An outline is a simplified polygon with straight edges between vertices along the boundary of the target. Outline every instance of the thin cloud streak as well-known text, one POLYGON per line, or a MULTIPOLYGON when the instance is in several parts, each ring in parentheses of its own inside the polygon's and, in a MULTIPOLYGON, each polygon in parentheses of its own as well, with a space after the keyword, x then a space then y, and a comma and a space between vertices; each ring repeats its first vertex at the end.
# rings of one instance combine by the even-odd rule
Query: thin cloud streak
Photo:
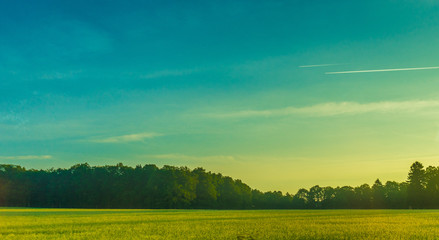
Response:
POLYGON ((50 155, 23 155, 21 156, 0 156, 0 160, 41 160, 50 159, 53 157, 50 155))
POLYGON ((201 69, 195 68, 194 69, 190 69, 172 70, 166 70, 154 72, 149 74, 143 75, 140 76, 140 79, 152 79, 168 77, 176 77, 189 75, 201 71, 201 69))
POLYGON ((196 156, 181 154, 160 154, 158 155, 146 155, 145 157, 149 158, 158 159, 165 159, 178 160, 193 161, 197 162, 210 161, 234 161, 237 159, 233 156, 218 155, 212 156, 196 156))
POLYGON ((347 74, 362 73, 366 73, 381 72, 385 72, 404 71, 409 71, 422 70, 439 69, 439 66, 435 66, 437 67, 426 67, 412 68, 408 68, 390 69, 385 69, 367 70, 349 71, 331 72, 327 72, 324 74, 347 74))
POLYGON ((142 141, 146 139, 154 138, 155 137, 162 136, 162 134, 156 133, 138 133, 136 134, 132 134, 116 136, 108 137, 107 138, 95 139, 90 140, 91 142, 100 143, 116 143, 135 142, 142 141))
POLYGON ((318 64, 316 65, 303 65, 298 67, 301 68, 307 68, 320 67, 333 66, 340 65, 342 64, 318 64))
POLYGON ((308 161, 312 159, 304 157, 287 157, 265 156, 243 155, 213 155, 203 156, 180 154, 171 153, 169 154, 147 155, 140 156, 143 158, 162 160, 170 160, 191 162, 198 163, 203 163, 208 162, 213 163, 215 162, 224 164, 225 162, 232 163, 240 163, 257 161, 260 162, 275 162, 294 161, 292 160, 301 161, 308 161))
POLYGON ((422 101, 420 100, 414 100, 412 101, 402 101, 398 102, 394 101, 365 103, 351 102, 330 102, 304 107, 289 107, 278 109, 256 110, 248 110, 225 113, 209 114, 204 116, 211 118, 238 118, 261 117, 288 116, 289 115, 303 115, 313 117, 319 117, 341 115, 350 115, 372 113, 385 113, 412 112, 429 108, 439 107, 439 100, 422 101))

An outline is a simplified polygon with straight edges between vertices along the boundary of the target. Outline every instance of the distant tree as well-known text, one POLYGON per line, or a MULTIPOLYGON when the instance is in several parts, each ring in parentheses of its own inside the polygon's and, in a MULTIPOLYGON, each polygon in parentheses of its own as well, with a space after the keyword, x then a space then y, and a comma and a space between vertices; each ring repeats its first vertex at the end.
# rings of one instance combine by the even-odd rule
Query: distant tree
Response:
POLYGON ((270 209, 269 205, 270 204, 266 202, 266 199, 264 193, 258 190, 254 189, 253 191, 252 189, 252 208, 255 209, 270 209))
POLYGON ((373 185, 372 188, 372 207, 375 208, 379 209, 384 208, 386 207, 385 202, 386 197, 385 194, 385 190, 383 185, 379 179, 377 179, 373 185))
POLYGON ((11 184, 11 182, 7 175, 7 167, 6 165, 2 165, 1 167, 0 165, 0 206, 8 206, 8 200, 10 193, 9 188, 10 190, 11 184))
POLYGON ((339 187, 335 188, 335 195, 334 199, 335 205, 334 203, 334 208, 342 209, 343 208, 353 208, 355 204, 354 205, 355 199, 355 195, 354 188, 350 186, 342 186, 344 187, 339 187))
POLYGON ((303 209, 307 208, 308 204, 308 190, 302 188, 300 189, 299 189, 295 195, 294 195, 292 200, 293 208, 298 209, 303 209))
POLYGON ((193 170, 193 172, 197 178, 198 182, 196 189, 196 197, 194 201, 194 207, 199 208, 215 208, 217 199, 218 198, 218 194, 212 174, 208 173, 202 168, 197 168, 193 170))
POLYGON ((311 187, 307 195, 307 203, 309 206, 309 208, 317 209, 322 208, 322 203, 324 199, 324 190, 318 185, 314 185, 316 186, 311 187))
POLYGON ((408 203, 411 208, 420 208, 424 207, 423 205, 425 202, 425 193, 424 189, 425 185, 425 171, 423 166, 420 162, 416 162, 411 165, 410 170, 408 176, 408 203))
POLYGON ((260 209, 288 209, 293 208, 293 196, 288 193, 284 195, 283 195, 281 191, 271 191, 263 193, 260 191, 256 190, 252 190, 252 199, 253 207, 251 208, 260 209))
POLYGON ((430 208, 439 208, 439 168, 437 167, 430 166, 426 168, 425 175, 425 196, 427 201, 425 204, 430 208))
POLYGON ((372 207, 372 202, 373 198, 372 191, 371 187, 367 184, 363 184, 363 185, 354 188, 355 196, 355 208, 368 209, 372 207))
POLYGON ((328 209, 330 208, 334 208, 335 204, 334 201, 336 192, 334 188, 328 186, 323 188, 323 199, 321 205, 322 203, 322 208, 328 209))
POLYGON ((242 208, 241 192, 238 186, 235 185, 233 179, 229 177, 224 177, 220 183, 218 187, 219 192, 218 203, 219 208, 226 209, 238 209, 242 208))
POLYGON ((385 200, 385 204, 386 208, 400 209, 406 207, 406 192, 403 188, 405 187, 403 185, 394 181, 387 181, 385 185, 384 186, 385 200))

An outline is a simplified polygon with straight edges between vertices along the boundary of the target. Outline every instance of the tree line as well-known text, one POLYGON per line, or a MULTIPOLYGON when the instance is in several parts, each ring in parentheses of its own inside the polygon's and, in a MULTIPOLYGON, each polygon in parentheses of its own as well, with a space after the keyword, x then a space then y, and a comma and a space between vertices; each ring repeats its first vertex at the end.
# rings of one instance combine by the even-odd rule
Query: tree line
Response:
POLYGON ((18 165, 0 165, 0 207, 86 208, 145 208, 152 209, 156 208, 195 209, 327 209, 350 208, 354 209, 407 208, 439 208, 439 167, 430 166, 425 169, 420 162, 416 162, 411 165, 407 181, 401 183, 389 181, 383 184, 378 178, 372 186, 365 184, 355 187, 348 186, 336 187, 321 187, 317 185, 307 189, 299 189, 296 194, 283 193, 279 191, 262 192, 251 188, 240 180, 236 180, 220 174, 208 172, 202 168, 196 168, 192 170, 186 167, 175 167, 166 165, 161 168, 151 164, 133 167, 126 166, 121 163, 114 166, 91 166, 87 163, 74 165, 68 169, 28 170, 18 165))

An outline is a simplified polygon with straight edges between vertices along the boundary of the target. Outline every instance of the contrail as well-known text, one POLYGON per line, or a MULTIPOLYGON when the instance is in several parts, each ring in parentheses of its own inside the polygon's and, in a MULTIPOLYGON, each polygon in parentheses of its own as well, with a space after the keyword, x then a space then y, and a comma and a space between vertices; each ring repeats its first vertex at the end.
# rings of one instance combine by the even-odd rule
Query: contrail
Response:
POLYGON ((390 69, 386 69, 368 70, 348 71, 332 72, 327 72, 324 74, 345 74, 362 73, 366 73, 379 72, 383 72, 402 71, 407 71, 424 70, 435 69, 439 69, 439 67, 422 67, 418 68, 408 68, 390 69))
POLYGON ((306 68, 319 67, 332 66, 337 65, 341 65, 339 64, 320 64, 316 65, 303 65, 298 67, 302 68, 306 68))

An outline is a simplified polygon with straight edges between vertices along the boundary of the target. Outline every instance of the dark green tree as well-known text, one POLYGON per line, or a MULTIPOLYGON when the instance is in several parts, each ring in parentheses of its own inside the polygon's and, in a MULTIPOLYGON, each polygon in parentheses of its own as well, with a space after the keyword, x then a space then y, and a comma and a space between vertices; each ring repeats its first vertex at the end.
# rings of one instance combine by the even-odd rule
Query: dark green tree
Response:
POLYGON ((409 207, 414 208, 422 208, 426 206, 424 206, 425 200, 425 183, 426 185, 425 176, 425 171, 423 166, 420 162, 416 162, 411 165, 410 170, 408 176, 408 201, 409 207))
POLYGON ((293 208, 298 209, 303 209, 307 208, 308 204, 308 190, 302 188, 300 189, 299 189, 295 195, 294 195, 292 200, 293 208))
POLYGON ((430 208, 438 208, 439 206, 439 168, 437 167, 430 166, 426 168, 425 175, 425 188, 426 206, 430 208))
POLYGON ((386 197, 385 196, 385 190, 383 185, 379 179, 377 179, 373 185, 372 188, 372 207, 376 209, 386 208, 385 201, 386 197))
POLYGON ((372 200, 373 198, 372 191, 371 187, 367 184, 363 184, 363 185, 354 188, 354 190, 356 199, 355 202, 355 208, 368 209, 372 207, 372 200))
POLYGON ((307 203, 309 206, 309 208, 317 209, 322 208, 322 203, 324 199, 324 190, 318 185, 311 187, 307 195, 307 203))

